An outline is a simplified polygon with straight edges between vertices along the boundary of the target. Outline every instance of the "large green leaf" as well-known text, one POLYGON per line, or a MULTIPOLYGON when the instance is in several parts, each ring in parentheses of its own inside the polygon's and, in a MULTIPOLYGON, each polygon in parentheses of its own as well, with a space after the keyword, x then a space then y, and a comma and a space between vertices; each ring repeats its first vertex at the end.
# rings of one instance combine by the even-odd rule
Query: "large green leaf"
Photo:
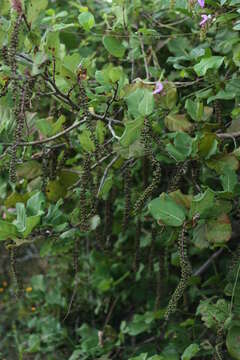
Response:
POLYGON ((126 99, 129 114, 130 114, 135 118, 136 118, 140 115, 139 108, 139 104, 142 102, 144 94, 144 89, 140 88, 133 89, 135 90, 127 94, 126 99))
POLYGON ((26 214, 25 205, 22 203, 17 203, 16 206, 17 218, 14 222, 14 224, 17 228, 18 231, 21 232, 25 231, 26 227, 26 214))
POLYGON ((196 195, 193 200, 190 212, 190 216, 194 216, 194 215, 198 214, 203 217, 207 216, 212 213, 211 212, 215 204, 215 195, 213 191, 209 189, 207 189, 204 193, 196 195))
POLYGON ((226 341, 226 345, 229 353, 233 359, 238 360, 240 360, 240 326, 236 326, 236 325, 229 329, 226 341))
POLYGON ((140 137, 144 122, 143 118, 138 118, 138 119, 131 121, 127 121, 125 125, 125 130, 120 140, 121 145, 126 147, 127 146, 128 146, 134 142, 140 137))
POLYGON ((36 21, 39 16, 40 12, 46 9, 48 5, 48 0, 40 0, 34 1, 36 0, 30 0, 28 5, 27 16, 27 20, 32 24, 36 21))
POLYGON ((195 121, 199 121, 203 120, 204 110, 203 103, 202 103, 198 101, 193 101, 189 99, 188 98, 185 104, 185 107, 187 111, 191 118, 195 121))
POLYGON ((40 223, 41 217, 40 215, 35 215, 37 216, 31 216, 26 218, 26 225, 25 229, 22 233, 23 238, 27 238, 35 227, 40 223))
POLYGON ((177 102, 178 95, 177 92, 176 86, 171 82, 166 82, 168 83, 164 83, 164 89, 162 93, 158 96, 155 97, 157 105, 158 103, 159 105, 159 106, 165 109, 169 109, 170 110, 174 108, 177 102))
POLYGON ((182 356, 181 355, 181 360, 190 360, 195 357, 195 356, 200 350, 200 348, 198 344, 194 343, 194 344, 189 345, 185 350, 182 356))
POLYGON ((208 328, 215 328, 215 327, 217 323, 222 324, 227 319, 229 312, 229 304, 226 300, 222 299, 218 299, 216 303, 213 303, 212 299, 210 298, 205 300, 201 300, 196 312, 196 315, 201 315, 202 320, 208 328))
POLYGON ((141 115, 145 116, 149 115, 153 112, 154 106, 154 98, 152 93, 153 92, 146 89, 144 89, 144 94, 142 99, 140 103, 139 102, 138 110, 141 115))
POLYGON ((81 145, 84 150, 90 152, 94 152, 95 150, 95 145, 92 139, 91 132, 88 130, 84 130, 79 136, 79 140, 81 145))
POLYGON ((104 46, 109 53, 114 56, 118 58, 122 58, 124 56, 125 52, 125 48, 119 40, 115 37, 106 35, 106 36, 103 37, 103 42, 104 46))
POLYGON ((40 215, 43 213, 43 209, 45 202, 45 197, 43 193, 42 192, 38 192, 32 196, 27 202, 27 203, 26 207, 29 215, 40 215))
POLYGON ((91 30, 91 29, 95 24, 95 20, 93 15, 89 12, 82 12, 78 17, 79 24, 87 31, 91 30))
POLYGON ((234 171, 239 169, 239 162, 237 158, 234 154, 221 154, 211 158, 211 160, 208 160, 207 163, 208 167, 215 170, 218 174, 224 174, 226 171, 226 169, 230 169, 234 171))
POLYGON ((148 207, 152 215, 156 220, 161 222, 166 225, 177 227, 182 225, 185 219, 185 213, 182 207, 177 204, 174 200, 165 193, 163 193, 160 197, 153 200, 149 203, 148 207))
POLYGON ((0 241, 7 240, 14 240, 18 235, 17 227, 13 224, 3 220, 0 220, 0 241))
POLYGON ((224 191, 230 192, 234 192, 234 189, 238 182, 238 178, 236 172, 230 168, 226 167, 223 173, 220 177, 224 191))
POLYGON ((35 178, 42 174, 42 168, 40 163, 36 161, 32 160, 28 161, 27 161, 22 164, 17 166, 17 176, 20 178, 24 178, 28 180, 34 179, 35 178))
POLYGON ((198 76, 204 76, 209 69, 213 69, 217 70, 222 64, 224 60, 224 57, 218 56, 212 56, 210 57, 201 59, 201 61, 193 67, 198 76))
POLYGON ((193 140, 187 133, 182 132, 178 132, 174 137, 174 141, 172 145, 172 143, 167 144, 166 149, 170 156, 173 158, 177 161, 184 161, 191 153, 192 152, 193 140))

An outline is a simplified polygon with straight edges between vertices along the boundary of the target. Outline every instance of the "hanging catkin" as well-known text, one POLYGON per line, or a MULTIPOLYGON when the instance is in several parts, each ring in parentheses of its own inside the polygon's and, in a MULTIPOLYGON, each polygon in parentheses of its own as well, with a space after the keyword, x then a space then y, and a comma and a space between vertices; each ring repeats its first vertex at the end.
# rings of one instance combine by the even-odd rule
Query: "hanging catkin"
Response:
POLYGON ((187 254, 186 235, 185 236, 186 230, 186 223, 184 223, 182 229, 179 233, 178 242, 178 250, 180 261, 181 272, 181 276, 180 281, 169 302, 165 315, 165 319, 168 320, 169 316, 176 311, 177 306, 178 302, 183 295, 184 292, 187 287, 188 283, 188 281, 192 273, 192 268, 187 254))
POLYGON ((123 227, 123 232, 125 232, 127 230, 130 219, 131 213, 131 168, 129 163, 124 173, 124 186, 125 204, 124 208, 123 227))
POLYGON ((183 176, 187 173, 189 166, 189 160, 187 160, 182 163, 183 164, 177 165, 176 172, 171 181, 168 190, 169 193, 175 191, 176 191, 183 176))
POLYGON ((25 112, 25 103, 26 99, 25 98, 26 94, 26 90, 25 85, 23 89, 22 89, 20 105, 20 109, 18 109, 16 115, 15 113, 16 118, 15 139, 14 143, 11 148, 11 158, 9 172, 10 181, 13 183, 17 182, 16 181, 16 174, 17 154, 17 150, 18 144, 21 140, 24 126, 25 112))
POLYGON ((23 288, 22 285, 21 280, 18 274, 16 267, 16 251, 14 247, 11 247, 9 251, 10 251, 10 269, 12 278, 14 283, 16 287, 16 293, 15 291, 16 298, 19 298, 20 294, 21 296, 22 288, 23 288))
POLYGON ((215 349, 214 360, 224 360, 223 348, 224 340, 224 325, 219 324, 217 330, 217 335, 215 343, 215 349))
POLYGON ((83 162, 83 170, 81 178, 80 202, 79 207, 80 205, 80 227, 81 231, 88 231, 89 229, 89 221, 88 217, 89 213, 89 206, 87 196, 87 192, 89 188, 89 181, 91 181, 91 173, 90 160, 90 156, 86 155, 83 162))
POLYGON ((150 124, 147 118, 144 121, 144 125, 141 136, 141 141, 144 147, 144 153, 146 158, 149 159, 152 165, 153 171, 153 175, 152 182, 144 191, 135 204, 134 209, 134 214, 140 212, 149 197, 151 197, 153 193, 157 191, 161 178, 161 168, 160 164, 156 159, 154 155, 152 147, 151 128, 150 124))

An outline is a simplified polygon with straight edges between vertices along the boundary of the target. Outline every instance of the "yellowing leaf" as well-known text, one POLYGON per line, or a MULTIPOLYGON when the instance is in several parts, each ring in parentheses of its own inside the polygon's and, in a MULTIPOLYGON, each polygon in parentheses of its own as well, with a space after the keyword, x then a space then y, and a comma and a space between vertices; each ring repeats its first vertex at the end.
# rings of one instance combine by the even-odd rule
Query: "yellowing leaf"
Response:
POLYGON ((208 221, 206 225, 206 237, 207 239, 210 243, 219 244, 227 242, 230 240, 232 234, 232 230, 231 223, 229 218, 226 214, 222 214, 219 218, 211 220, 208 221))
POLYGON ((171 131, 176 132, 178 131, 187 132, 191 131, 193 128, 193 124, 189 121, 187 119, 185 115, 171 114, 167 116, 164 121, 165 122, 165 126, 171 131))

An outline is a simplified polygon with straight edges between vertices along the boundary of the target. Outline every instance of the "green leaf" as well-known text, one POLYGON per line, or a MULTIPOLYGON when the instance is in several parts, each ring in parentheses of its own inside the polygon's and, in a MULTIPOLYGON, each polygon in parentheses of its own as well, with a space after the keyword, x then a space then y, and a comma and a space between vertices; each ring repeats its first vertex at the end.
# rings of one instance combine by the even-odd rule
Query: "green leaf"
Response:
POLYGON ((212 155, 216 154, 217 150, 218 143, 216 139, 216 134, 206 133, 202 135, 198 143, 198 151, 200 156, 207 159, 211 157, 212 155))
POLYGON ((219 69, 222 64, 224 60, 224 57, 218 56, 212 56, 210 57, 201 59, 201 61, 193 67, 198 76, 204 76, 209 69, 215 69, 215 70, 219 69))
POLYGON ((123 77, 124 77, 124 72, 122 67, 120 66, 116 67, 112 67, 110 68, 108 73, 110 80, 114 83, 118 81, 123 77))
POLYGON ((174 138, 174 145, 170 143, 171 144, 167 144, 166 149, 170 156, 174 158, 177 161, 184 161, 191 153, 192 152, 193 140, 187 133, 183 133, 179 132, 178 134, 177 132, 174 138))
POLYGON ((209 243, 206 238, 206 224, 204 220, 199 220, 197 225, 193 230, 193 241, 195 246, 201 250, 209 247, 209 243))
POLYGON ((104 143, 104 139, 107 132, 107 130, 103 121, 98 120, 96 126, 96 137, 100 144, 103 144, 104 143))
POLYGON ((215 170, 218 174, 224 174, 226 170, 226 168, 228 168, 234 171, 239 169, 239 162, 235 155, 233 154, 221 154, 211 158, 211 160, 208 160, 207 163, 208 167, 215 170))
POLYGON ((109 36, 108 35, 103 37, 103 42, 104 46, 108 52, 112 55, 116 57, 121 58, 124 56, 126 48, 125 50, 125 48, 119 40, 115 37, 109 36))
POLYGON ((147 353, 143 353, 135 357, 132 357, 128 360, 147 360, 148 358, 148 354, 147 353))
POLYGON ((40 215, 32 216, 26 218, 26 227, 24 231, 23 230, 22 235, 24 239, 28 237, 31 233, 34 228, 40 223, 41 217, 40 215))
POLYGON ((191 118, 195 121, 201 121, 203 118, 204 110, 203 103, 202 103, 198 101, 193 101, 189 99, 188 98, 185 104, 185 107, 187 111, 191 118))
POLYGON ((120 140, 121 145, 126 147, 133 143, 136 139, 140 138, 142 128, 143 128, 144 121, 143 118, 138 118, 138 119, 131 121, 127 121, 125 125, 125 130, 120 140))
POLYGON ((72 81, 76 81, 77 75, 77 70, 81 61, 81 57, 78 53, 74 53, 74 54, 64 56, 63 60, 61 63, 61 74, 68 82, 69 80, 70 77, 72 81))
POLYGON ((26 228, 26 212, 25 207, 23 203, 17 203, 16 206, 17 218, 14 222, 14 224, 19 232, 24 232, 26 228))
POLYGON ((90 152, 94 152, 95 150, 95 145, 93 141, 92 142, 91 133, 89 130, 84 130, 79 136, 79 140, 81 145, 85 151, 90 152))
POLYGON ((139 104, 138 109, 140 114, 144 116, 148 116, 149 115, 153 112, 154 106, 154 97, 152 93, 153 92, 146 89, 144 89, 144 94, 143 98, 139 104))
POLYGON ((46 9, 48 5, 48 0, 30 0, 27 11, 27 21, 32 24, 36 21, 39 16, 40 12, 46 9))
POLYGON ((28 345, 27 352, 32 353, 36 353, 40 351, 41 345, 41 339, 40 335, 35 334, 31 334, 28 339, 28 345))
POLYGON ((17 227, 13 224, 3 220, 0 220, 0 241, 7 240, 11 240, 15 239, 18 235, 17 227))
POLYGON ((31 279, 31 281, 32 287, 34 291, 38 291, 45 292, 46 288, 46 285, 44 280, 44 276, 41 274, 39 275, 34 275, 31 279))
POLYGON ((89 12, 82 12, 78 17, 79 24, 87 31, 91 30, 92 28, 95 24, 95 20, 93 15, 89 12))
POLYGON ((28 161, 27 161, 22 164, 17 166, 17 176, 20 178, 24 178, 28 180, 34 179, 42 174, 42 168, 40 163, 36 161, 32 160, 28 161))
POLYGON ((214 192, 209 189, 207 189, 204 193, 196 195, 193 200, 192 203, 192 205, 190 211, 190 216, 192 217, 197 214, 198 214, 202 217, 208 216, 210 212, 211 213, 213 206, 214 208, 215 201, 215 197, 214 192))
POLYGON ((233 359, 238 360, 240 360, 240 326, 236 326, 236 325, 232 327, 231 327, 228 332, 226 341, 226 345, 229 353, 233 359))
POLYGON ((236 173, 233 169, 226 167, 223 173, 220 177, 224 191, 230 192, 230 193, 234 192, 234 189, 238 182, 238 178, 236 173))
POLYGON ((66 186, 62 185, 60 181, 58 180, 50 180, 47 185, 46 188, 46 195, 48 200, 52 202, 57 202, 57 201, 65 196, 67 191, 66 186))
POLYGON ((194 344, 189 345, 185 350, 182 356, 181 355, 181 360, 191 360, 200 350, 200 348, 198 344, 194 343, 194 344))
POLYGON ((170 226, 177 227, 182 225, 185 219, 185 213, 182 207, 177 204, 174 200, 165 193, 163 193, 160 197, 153 200, 149 203, 148 207, 150 212, 155 219, 165 224, 170 226))
POLYGON ((60 44, 59 33, 60 32, 48 31, 46 36, 45 49, 46 53, 56 57, 59 55, 60 48, 60 44))
POLYGON ((229 304, 226 300, 222 299, 217 300, 215 304, 213 303, 211 298, 205 300, 201 300, 196 312, 196 315, 201 315, 201 319, 205 324, 207 328, 215 328, 216 324, 223 324, 227 318, 229 313, 229 304))
POLYGON ((139 105, 141 102, 143 98, 144 94, 144 90, 141 88, 136 88, 135 90, 130 92, 126 97, 127 107, 128 105, 128 110, 129 114, 136 118, 139 117, 140 113, 139 112, 139 105))
POLYGON ((160 105, 159 106, 165 109, 169 109, 170 110, 174 108, 177 102, 177 100, 178 96, 176 86, 175 87, 174 83, 168 82, 166 83, 164 83, 164 92, 159 95, 161 96, 155 96, 156 103, 160 105))
POLYGON ((240 67, 240 44, 236 44, 238 45, 234 47, 233 52, 233 60, 236 66, 240 67))
POLYGON ((45 202, 45 197, 43 193, 42 192, 38 192, 32 196, 27 202, 27 203, 26 207, 29 215, 40 215, 44 213, 43 209, 45 202))
POLYGON ((131 336, 136 336, 140 334, 149 330, 150 326, 145 320, 144 315, 140 315, 136 314, 136 316, 135 314, 133 320, 128 326, 128 334, 131 336))
POLYGON ((99 197, 104 199, 105 201, 107 197, 110 190, 111 190, 113 183, 113 176, 111 175, 109 175, 104 182, 103 186, 102 187, 100 192, 99 197))

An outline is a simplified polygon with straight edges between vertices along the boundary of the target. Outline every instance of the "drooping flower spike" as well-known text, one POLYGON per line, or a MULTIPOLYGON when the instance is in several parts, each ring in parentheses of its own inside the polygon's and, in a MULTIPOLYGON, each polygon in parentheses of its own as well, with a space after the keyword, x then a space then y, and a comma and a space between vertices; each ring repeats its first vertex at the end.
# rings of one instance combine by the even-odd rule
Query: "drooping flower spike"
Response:
POLYGON ((156 84, 156 87, 154 91, 153 92, 154 96, 156 94, 159 94, 163 89, 163 85, 159 80, 156 84))
POLYGON ((205 4, 205 0, 198 0, 198 2, 201 8, 204 8, 205 4))

